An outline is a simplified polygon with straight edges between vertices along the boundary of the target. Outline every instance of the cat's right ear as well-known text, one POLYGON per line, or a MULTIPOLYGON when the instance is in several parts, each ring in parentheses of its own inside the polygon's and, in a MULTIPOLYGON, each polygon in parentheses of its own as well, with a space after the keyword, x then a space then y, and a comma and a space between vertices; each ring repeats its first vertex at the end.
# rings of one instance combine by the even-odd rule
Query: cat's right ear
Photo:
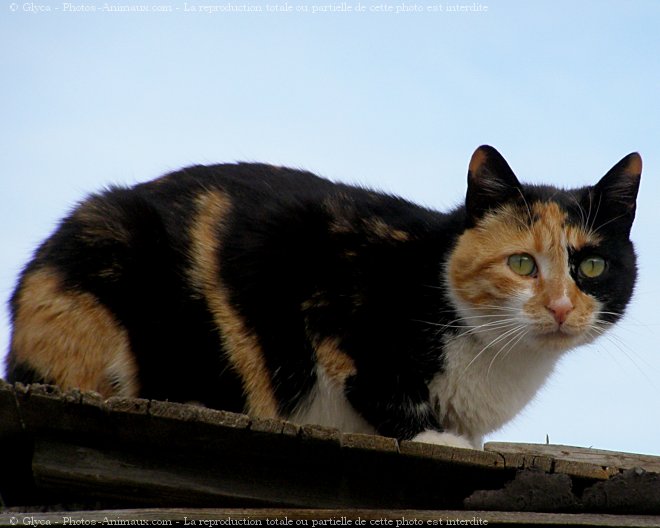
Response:
POLYGON ((506 161, 496 149, 486 144, 476 149, 472 156, 469 166, 468 175, 468 188, 466 198, 466 220, 468 228, 474 227, 478 221, 488 212, 509 201, 517 199, 521 196, 521 185, 506 161))

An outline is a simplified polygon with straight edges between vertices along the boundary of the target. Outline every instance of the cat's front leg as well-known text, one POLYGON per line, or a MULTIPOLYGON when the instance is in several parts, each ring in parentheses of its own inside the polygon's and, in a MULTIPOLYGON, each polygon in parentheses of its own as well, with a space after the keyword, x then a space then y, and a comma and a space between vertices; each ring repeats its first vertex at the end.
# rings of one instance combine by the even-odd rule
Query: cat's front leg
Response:
POLYGON ((466 438, 462 436, 447 432, 442 432, 434 430, 427 430, 418 434, 411 439, 413 441, 466 449, 481 449, 481 446, 476 445, 466 438))
POLYGON ((465 438, 448 432, 444 432, 435 412, 429 402, 427 387, 423 380, 415 376, 406 376, 400 372, 388 375, 381 372, 377 377, 356 374, 348 379, 345 386, 345 395, 352 406, 365 420, 373 426, 378 434, 395 438, 455 447, 474 449, 474 444, 465 438), (391 390, 394 386, 399 390, 391 390))

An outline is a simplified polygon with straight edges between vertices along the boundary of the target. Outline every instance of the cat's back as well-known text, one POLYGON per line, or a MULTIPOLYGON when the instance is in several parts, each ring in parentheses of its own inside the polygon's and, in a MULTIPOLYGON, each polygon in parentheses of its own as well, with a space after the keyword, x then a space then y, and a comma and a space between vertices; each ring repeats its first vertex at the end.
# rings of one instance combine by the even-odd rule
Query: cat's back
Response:
POLYGON ((255 163, 203 165, 192 166, 131 187, 111 186, 99 193, 92 194, 78 204, 37 251, 34 260, 28 268, 43 261, 64 264, 67 255, 79 257, 79 251, 95 250, 94 260, 99 260, 105 249, 112 248, 114 257, 121 257, 120 247, 136 250, 157 245, 185 250, 194 224, 203 208, 209 201, 222 202, 225 215, 249 215, 259 210, 318 200, 336 190, 338 186, 309 172, 255 163))
POLYGON ((259 348, 253 328, 278 324, 277 334, 296 325, 284 318, 284 307, 298 305, 323 283, 328 291, 347 292, 359 266, 367 266, 358 276, 375 276, 387 269, 407 269, 398 257, 412 261, 411 252, 401 253, 396 248, 432 233, 445 216, 414 205, 402 199, 330 181, 304 171, 259 164, 193 166, 132 187, 111 187, 82 201, 39 248, 23 272, 11 301, 13 333, 7 367, 9 381, 44 382, 114 394, 199 402, 232 411, 246 408, 241 386, 250 385, 259 348))
POLYGON ((202 401, 220 407, 239 410, 244 407, 240 397, 219 398, 203 385, 213 386, 222 377, 228 393, 242 394, 219 355, 220 336, 212 317, 204 291, 212 274, 217 273, 216 254, 229 223, 254 224, 265 211, 284 210, 293 202, 313 202, 333 190, 333 184, 307 172, 259 164, 228 164, 190 167, 132 187, 114 186, 81 201, 39 248, 22 273, 10 303, 13 329, 7 367, 9 381, 56 383, 65 387, 78 387, 106 394, 136 395, 144 392, 154 397, 202 401), (162 379, 181 379, 181 384, 165 388, 162 379))
POLYGON ((194 165, 133 187, 130 191, 166 209, 173 203, 187 202, 192 208, 200 197, 210 193, 221 194, 233 203, 235 210, 244 210, 248 205, 257 204, 266 206, 272 203, 317 199, 322 196, 337 193, 341 188, 345 191, 351 187, 341 185, 304 170, 259 163, 236 163, 234 164, 194 165))

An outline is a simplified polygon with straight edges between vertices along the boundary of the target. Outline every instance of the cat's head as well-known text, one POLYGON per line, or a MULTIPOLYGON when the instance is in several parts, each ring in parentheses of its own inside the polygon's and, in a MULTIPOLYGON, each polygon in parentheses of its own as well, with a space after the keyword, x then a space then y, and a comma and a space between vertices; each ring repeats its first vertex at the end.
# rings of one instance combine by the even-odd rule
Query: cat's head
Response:
POLYGON ((554 187, 521 184, 503 157, 493 147, 481 146, 474 152, 469 166, 466 205, 466 229, 460 237, 448 262, 447 277, 450 295, 461 317, 461 323, 486 341, 495 352, 511 348, 519 342, 559 351, 591 341, 621 317, 631 297, 636 279, 636 258, 629 236, 634 217, 642 165, 640 157, 636 152, 626 156, 593 186, 567 190, 554 187))

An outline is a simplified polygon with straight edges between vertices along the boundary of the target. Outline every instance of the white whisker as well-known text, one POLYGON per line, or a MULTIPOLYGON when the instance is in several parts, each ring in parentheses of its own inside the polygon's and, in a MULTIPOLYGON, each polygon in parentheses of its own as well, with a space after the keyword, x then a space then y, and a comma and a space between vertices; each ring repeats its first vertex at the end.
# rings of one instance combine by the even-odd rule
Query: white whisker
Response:
POLYGON ((480 350, 464 369, 458 379, 462 381, 462 379, 469 369, 482 354, 488 349, 492 346, 500 342, 510 336, 511 334, 516 332, 525 327, 519 324, 510 329, 496 337, 480 350))
POLYGON ((524 326, 520 325, 516 330, 523 330, 519 334, 515 334, 504 344, 498 351, 494 356, 491 361, 488 367, 487 372, 486 379, 488 379, 492 367, 494 363, 506 348, 506 351, 502 359, 503 361, 520 341, 529 331, 529 329, 524 330, 524 326))
MULTIPOLYGON (((603 337, 611 344, 622 354, 626 357, 635 368, 651 385, 657 391, 659 388, 656 383, 648 374, 649 370, 653 371, 656 368, 644 358, 631 348, 615 333, 608 332, 606 331, 615 324, 611 323, 603 324, 601 323, 594 323, 587 331, 592 335, 603 337), (643 363, 645 368, 641 367, 635 358, 643 363)), ((623 371, 624 369, 618 360, 618 356, 607 349, 607 347, 601 346, 602 350, 605 350, 608 354, 623 371)))

